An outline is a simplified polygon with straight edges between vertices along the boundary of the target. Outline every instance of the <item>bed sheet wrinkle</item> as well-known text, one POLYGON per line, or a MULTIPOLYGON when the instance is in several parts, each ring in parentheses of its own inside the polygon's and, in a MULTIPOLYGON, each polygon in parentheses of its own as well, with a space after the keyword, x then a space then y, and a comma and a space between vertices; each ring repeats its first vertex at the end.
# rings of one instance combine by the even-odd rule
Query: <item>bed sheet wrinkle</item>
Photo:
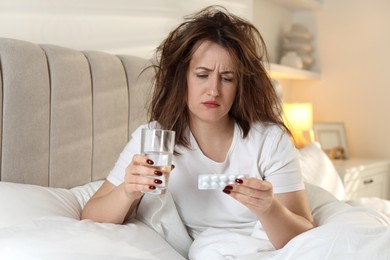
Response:
POLYGON ((268 239, 262 239, 222 229, 209 228, 200 234, 194 241, 189 250, 189 258, 192 260, 198 260, 211 259, 216 260, 235 259, 240 256, 254 253, 274 250, 274 248, 268 239))
POLYGON ((390 226, 390 218, 378 211, 365 207, 353 207, 347 204, 340 201, 333 201, 335 202, 328 203, 320 208, 320 210, 315 210, 313 213, 314 220, 317 225, 322 225, 326 223, 331 222, 339 221, 343 223, 353 224, 360 225, 364 224, 369 224, 377 226, 390 226))
POLYGON ((159 234, 163 238, 178 252, 183 256, 188 256, 188 252, 192 242, 192 240, 188 233, 186 228, 180 217, 172 197, 168 190, 166 193, 159 196, 149 194, 145 194, 139 206, 136 218, 144 223, 159 234))
POLYGON ((361 198, 354 199, 350 200, 347 200, 346 203, 352 206, 357 207, 365 207, 373 209, 385 215, 389 218, 390 218, 390 200, 387 200, 375 197, 363 197, 361 198))

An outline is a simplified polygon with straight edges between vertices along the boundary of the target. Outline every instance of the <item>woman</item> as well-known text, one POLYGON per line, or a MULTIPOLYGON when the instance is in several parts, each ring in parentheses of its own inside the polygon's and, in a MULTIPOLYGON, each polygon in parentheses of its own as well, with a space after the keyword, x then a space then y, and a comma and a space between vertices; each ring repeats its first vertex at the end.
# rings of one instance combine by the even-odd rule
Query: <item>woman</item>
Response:
POLYGON ((231 230, 250 235, 259 223, 267 237, 275 248, 280 248, 297 235, 312 228, 312 218, 302 180, 296 150, 291 140, 289 131, 281 119, 280 103, 263 64, 266 54, 265 46, 262 37, 253 25, 217 7, 209 7, 187 19, 167 37, 157 49, 158 64, 154 92, 150 107, 150 125, 176 131, 176 143, 171 174, 152 168, 153 162, 146 157, 139 155, 140 137, 141 126, 136 130, 107 179, 86 205, 82 217, 101 222, 123 223, 136 207, 144 191, 155 190, 161 181, 150 177, 165 174, 169 179, 167 188, 172 195, 181 216, 191 236, 195 238, 209 227, 231 230), (248 178, 237 179, 235 184, 228 185, 222 190, 198 190, 197 177, 202 174, 213 174, 217 173, 247 174, 248 178))

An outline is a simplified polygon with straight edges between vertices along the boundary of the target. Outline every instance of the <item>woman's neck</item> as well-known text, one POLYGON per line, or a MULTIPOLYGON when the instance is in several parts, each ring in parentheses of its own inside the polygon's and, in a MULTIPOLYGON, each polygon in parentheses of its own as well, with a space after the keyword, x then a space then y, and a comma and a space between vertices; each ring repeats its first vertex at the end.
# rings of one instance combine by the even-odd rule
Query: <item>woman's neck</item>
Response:
POLYGON ((192 134, 196 140, 199 147, 202 150, 203 154, 212 160, 219 162, 223 162, 224 161, 229 150, 233 139, 234 131, 234 120, 229 118, 225 121, 216 123, 196 122, 191 121, 190 127, 192 134))

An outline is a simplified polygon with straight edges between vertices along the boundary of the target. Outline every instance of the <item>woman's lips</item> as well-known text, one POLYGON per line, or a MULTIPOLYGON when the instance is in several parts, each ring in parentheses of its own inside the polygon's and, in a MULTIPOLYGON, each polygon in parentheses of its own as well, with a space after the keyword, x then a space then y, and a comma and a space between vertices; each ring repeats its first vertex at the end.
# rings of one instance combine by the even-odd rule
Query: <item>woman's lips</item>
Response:
POLYGON ((203 105, 207 107, 208 108, 215 108, 220 106, 218 102, 214 101, 206 101, 202 103, 204 104, 203 105))

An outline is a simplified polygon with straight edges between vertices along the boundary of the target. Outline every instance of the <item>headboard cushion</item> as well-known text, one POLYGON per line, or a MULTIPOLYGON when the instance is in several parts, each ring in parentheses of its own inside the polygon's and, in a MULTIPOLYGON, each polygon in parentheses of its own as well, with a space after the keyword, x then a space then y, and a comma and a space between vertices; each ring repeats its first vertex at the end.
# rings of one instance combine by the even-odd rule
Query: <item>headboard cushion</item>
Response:
POLYGON ((94 151, 92 160, 93 162, 92 169, 93 179, 100 179, 106 177, 108 172, 113 165, 107 165, 105 161, 115 162, 118 156, 117 152, 123 149, 123 144, 127 143, 129 126, 128 120, 129 108, 128 89, 126 75, 120 59, 109 54, 89 51, 91 52, 83 52, 89 62, 92 78, 93 121, 94 141, 94 151))
POLYGON ((49 76, 46 57, 44 52, 39 46, 25 42, 9 40, 2 40, 0 46, 0 58, 2 74, 2 86, 3 98, 2 111, 2 139, 1 174, 1 179, 16 182, 38 183, 42 185, 48 185, 49 146, 50 98, 50 93, 49 76))
POLYGON ((146 121, 146 113, 145 106, 152 83, 152 71, 148 71, 139 78, 140 72, 149 64, 147 60, 137 57, 123 55, 119 56, 95 51, 80 51, 53 45, 39 45, 19 40, 0 38, 0 78, 2 102, 0 106, 1 112, 1 162, 0 175, 1 181, 35 184, 45 186, 69 188, 106 177, 136 126, 146 121))

